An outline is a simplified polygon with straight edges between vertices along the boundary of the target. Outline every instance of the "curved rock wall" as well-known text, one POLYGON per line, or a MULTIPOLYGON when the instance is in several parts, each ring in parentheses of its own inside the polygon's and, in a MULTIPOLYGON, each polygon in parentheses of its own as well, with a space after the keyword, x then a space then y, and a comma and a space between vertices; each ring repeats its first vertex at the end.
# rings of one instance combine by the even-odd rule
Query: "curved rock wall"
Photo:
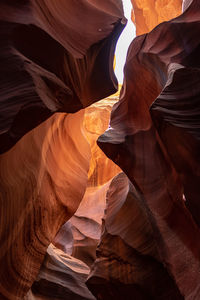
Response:
POLYGON ((151 213, 155 231, 157 235, 157 246, 160 256, 159 260, 167 269, 172 276, 181 294, 187 299, 198 299, 200 291, 200 280, 199 273, 200 267, 199 218, 199 177, 198 172, 199 160, 197 156, 199 149, 199 109, 198 98, 199 88, 194 82, 198 82, 198 56, 199 42, 196 38, 196 32, 199 22, 199 1, 194 0, 188 9, 180 17, 161 24, 148 34, 137 37, 130 45, 125 67, 125 80, 119 102, 114 106, 111 116, 110 129, 100 138, 98 143, 101 148, 127 175, 138 191, 142 194, 151 213))
POLYGON ((90 271, 89 267, 79 260, 65 253, 59 249, 50 244, 47 250, 47 252, 38 276, 32 287, 28 294, 25 296, 24 300, 47 300, 52 299, 56 300, 63 299, 90 300, 95 300, 95 298, 87 288, 85 282, 88 276, 90 271))
POLYGON ((97 299, 175 299, 183 299, 175 284, 164 267, 159 261, 159 253, 157 247, 156 235, 153 228, 151 213, 148 209, 142 196, 133 186, 124 173, 120 173, 111 181, 107 191, 106 200, 107 204, 103 221, 102 235, 97 250, 97 258, 92 267, 91 272, 87 281, 88 286, 97 299))
POLYGON ((110 116, 113 105, 118 101, 118 95, 113 95, 104 100, 100 101, 85 109, 84 124, 86 130, 86 134, 88 141, 90 145, 92 156, 90 162, 90 169, 88 175, 88 181, 89 179, 88 186, 94 187, 100 186, 106 183, 112 178, 119 172, 120 172, 120 168, 109 159, 107 157, 97 145, 96 141, 101 134, 108 128, 109 124, 110 116))
POLYGON ((63 0, 59 1, 47 0, 20 1, 17 5, 14 1, 1 1, 0 8, 0 35, 1 45, 0 66, 1 70, 0 85, 0 111, 2 111, 0 130, 0 154, 10 149, 22 136, 48 118, 55 112, 62 112, 73 113, 117 91, 117 81, 113 69, 114 51, 116 42, 126 22, 123 13, 121 1, 102 1, 98 4, 95 0, 87 1, 63 0))
POLYGON ((111 94, 117 90, 117 82, 113 69, 114 48, 118 37, 126 23, 123 13, 121 1, 102 1, 98 4, 95 0, 81 1, 60 1, 56 2, 52 0, 22 1, 11 1, 0 2, 0 38, 1 42, 0 67, 0 109, 1 113, 0 134, 0 199, 1 203, 0 234, 0 264, 1 268, 0 281, 0 297, 10 299, 22 299, 34 281, 38 272, 48 246, 60 228, 75 212, 83 197, 87 184, 91 151, 83 124, 84 111, 76 112, 111 94))
POLYGON ((97 137, 107 129, 113 104, 117 101, 116 94, 95 104, 85 109, 85 113, 83 125, 86 132, 87 139, 90 145, 91 153, 90 168, 88 174, 88 179, 86 191, 79 207, 75 214, 69 221, 72 225, 72 231, 74 239, 73 250, 72 255, 77 258, 90 265, 93 263, 96 258, 96 248, 100 238, 102 218, 104 214, 106 195, 110 180, 121 171, 120 168, 109 159, 96 144, 97 137))
POLYGON ((121 170, 111 161, 105 155, 96 145, 96 139, 104 132, 108 125, 112 104, 117 100, 110 98, 101 103, 82 111, 72 114, 58 113, 30 132, 25 136, 8 152, 0 156, 1 226, 0 224, 1 248, 0 264, 2 269, 0 280, 1 294, 10 299, 21 299, 31 285, 37 274, 48 246, 60 228, 76 211, 81 201, 83 201, 80 208, 71 220, 73 235, 73 242, 70 247, 70 236, 66 234, 66 238, 62 241, 66 228, 54 244, 66 252, 71 249, 70 254, 90 264, 96 259, 95 251, 101 232, 101 220, 105 206, 105 194, 107 190, 107 182, 121 170))
POLYGON ((115 98, 108 98, 85 109, 79 110, 114 92, 117 84, 113 71, 113 59, 115 43, 125 23, 121 1, 110 0, 66 1, 41 0, 33 1, 3 1, 0 5, 1 60, 0 101, 1 120, 0 127, 0 248, 0 298, 12 300, 22 299, 28 291, 27 299, 66 299, 94 299, 84 283, 92 265, 87 285, 97 299, 182 299, 200 299, 199 188, 199 111, 198 97, 199 73, 199 42, 197 36, 199 24, 199 1, 185 1, 183 5, 184 14, 168 22, 160 23, 180 14, 182 1, 133 1, 137 34, 152 31, 135 39, 130 46, 125 67, 125 78, 118 103, 115 98), (101 151, 96 144, 96 139, 106 130, 98 141, 101 151))
POLYGON ((90 153, 90 148, 86 138, 82 127, 84 112, 82 111, 72 115, 60 114, 56 114, 47 121, 29 133, 14 147, 8 152, 0 157, 0 194, 1 208, 0 212, 1 216, 0 233, 1 240, 0 263, 1 267, 0 280, 0 293, 9 299, 21 299, 22 297, 30 287, 37 274, 47 248, 61 226, 65 222, 73 215, 83 197, 87 183, 87 173, 89 169, 90 153))

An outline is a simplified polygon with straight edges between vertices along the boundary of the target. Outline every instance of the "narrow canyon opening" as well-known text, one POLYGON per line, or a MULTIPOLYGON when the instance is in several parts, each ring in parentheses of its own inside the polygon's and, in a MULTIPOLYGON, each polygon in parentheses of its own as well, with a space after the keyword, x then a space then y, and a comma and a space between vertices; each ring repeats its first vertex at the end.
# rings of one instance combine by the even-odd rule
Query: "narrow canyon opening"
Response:
POLYGON ((9 0, 0 3, 0 153, 0 299, 17 300, 48 300, 53 299, 96 300, 139 300, 200 299, 199 160, 199 119, 199 46, 198 31, 200 16, 200 0, 122 0, 58 0, 39 0, 19 1, 9 0))

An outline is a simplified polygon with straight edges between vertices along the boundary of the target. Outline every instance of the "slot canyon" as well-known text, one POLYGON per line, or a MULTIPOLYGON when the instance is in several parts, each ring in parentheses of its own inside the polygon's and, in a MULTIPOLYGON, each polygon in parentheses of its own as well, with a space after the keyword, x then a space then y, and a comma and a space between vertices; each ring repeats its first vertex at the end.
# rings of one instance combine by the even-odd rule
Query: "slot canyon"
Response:
POLYGON ((115 52, 116 44, 127 24, 121 0, 0 0, 0 204, 0 300, 151 300, 200 300, 200 102, 198 98, 200 79, 200 43, 197 32, 200 25, 200 0, 131 0, 131 18, 136 30, 126 56, 123 84, 119 84, 114 71, 115 52))

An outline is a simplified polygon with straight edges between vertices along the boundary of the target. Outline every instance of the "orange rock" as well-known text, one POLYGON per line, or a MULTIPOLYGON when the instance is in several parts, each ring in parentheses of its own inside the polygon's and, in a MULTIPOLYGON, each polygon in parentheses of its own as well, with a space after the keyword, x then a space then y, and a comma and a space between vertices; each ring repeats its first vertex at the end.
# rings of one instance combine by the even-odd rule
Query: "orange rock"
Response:
POLYGON ((21 300, 32 284, 36 277, 48 246, 53 239, 60 228, 75 212, 83 197, 87 185, 90 156, 90 146, 84 134, 83 124, 84 110, 74 114, 68 114, 60 113, 55 115, 25 136, 9 151, 0 157, 0 242, 0 264, 1 268, 0 277, 0 299, 2 295, 8 299, 21 300))
POLYGON ((132 15, 132 19, 134 23, 136 26, 136 34, 139 35, 149 32, 159 24, 170 19, 174 18, 179 15, 181 14, 182 8, 182 0, 131 0, 133 6, 132 15))
POLYGON ((74 240, 73 251, 72 255, 77 258, 90 265, 92 264, 96 257, 96 248, 100 238, 101 230, 101 220, 104 214, 106 194, 110 180, 122 170, 108 158, 97 145, 96 142, 97 138, 108 128, 111 110, 113 105, 119 99, 115 94, 113 96, 98 102, 89 107, 85 110, 84 123, 83 123, 87 139, 90 145, 91 154, 90 167, 88 174, 88 179, 87 188, 82 201, 74 216, 68 221, 71 223, 74 240))
POLYGON ((0 154, 8 151, 21 137, 44 121, 56 112, 74 113, 79 110, 88 106, 97 101, 107 97, 117 91, 117 80, 114 74, 113 65, 115 46, 118 38, 126 23, 123 13, 121 0, 115 1, 102 0, 101 2, 94 1, 72 0, 68 3, 64 0, 59 1, 47 0, 30 0, 26 5, 23 1, 11 2, 0 2, 0 38, 1 42, 0 67, 2 76, 0 80, 0 109, 1 113, 0 134, 0 154))
MULTIPOLYGON (((0 279, 0 293, 10 299, 19 300, 28 290, 35 278, 42 262, 48 246, 60 228, 75 212, 83 198, 83 204, 77 212, 72 223, 74 229, 81 227, 83 239, 82 243, 75 238, 76 247, 73 251, 75 256, 82 256, 78 252, 79 245, 83 246, 87 237, 87 223, 91 227, 90 232, 94 233, 91 237, 94 241, 93 254, 96 248, 101 229, 101 220, 105 204, 106 183, 115 175, 120 172, 120 168, 107 158, 96 144, 97 137, 104 132, 108 125, 112 106, 116 99, 106 99, 89 108, 73 114, 58 113, 24 136, 11 150, 0 156, 0 204, 1 208, 0 229, 0 264, 1 268, 0 279), (86 215, 88 211, 94 211, 90 216, 86 215)), ((65 250, 71 246, 63 245, 62 237, 58 237, 54 244, 62 246, 65 250)), ((87 244, 85 249, 89 249, 87 244)))
MULTIPOLYGON (((36 277, 48 246, 54 238, 59 229, 76 211, 84 195, 87 186, 89 166, 91 156, 90 141, 95 153, 97 153, 95 142, 97 136, 105 130, 105 125, 99 132, 99 127, 96 121, 95 133, 87 133, 83 124, 84 116, 84 108, 101 99, 117 91, 117 82, 113 69, 114 50, 118 37, 125 25, 121 0, 79 1, 29 0, 31 1, 0 1, 0 38, 1 42, 0 65, 0 110, 1 114, 0 133, 0 200, 0 299, 21 300, 31 286, 36 277)), ((100 184, 112 176, 111 168, 101 165, 100 169, 107 169, 106 176, 99 176, 98 180, 94 180, 95 184, 100 184)), ((95 161, 90 171, 91 177, 95 178, 93 170, 97 169, 95 161)), ((102 153, 99 149, 98 160, 103 162, 102 153)), ((100 113, 99 119, 104 120, 100 113)))
POLYGON ((197 38, 200 18, 200 4, 198 0, 193 0, 188 9, 180 16, 167 22, 160 23, 153 31, 135 38, 130 46, 124 70, 125 75, 123 89, 119 102, 114 107, 111 116, 110 129, 97 141, 101 148, 112 160, 120 166, 137 189, 143 194, 144 202, 148 207, 153 217, 155 224, 154 230, 157 237, 157 247, 160 256, 160 260, 174 279, 179 290, 185 299, 200 299, 200 244, 199 240, 200 232, 200 214, 199 193, 200 179, 199 175, 200 165, 199 155, 200 143, 199 135, 200 121, 200 110, 199 93, 200 71, 199 52, 200 44, 197 38))
POLYGON ((101 185, 107 182, 112 178, 118 173, 120 172, 120 168, 109 159, 107 157, 97 145, 96 142, 97 138, 108 128, 109 124, 110 116, 113 105, 118 101, 118 97, 114 95, 113 97, 110 97, 96 103, 89 107, 85 109, 84 125, 86 130, 86 135, 91 148, 91 155, 90 167, 88 175, 89 182, 88 185, 93 187, 101 185))

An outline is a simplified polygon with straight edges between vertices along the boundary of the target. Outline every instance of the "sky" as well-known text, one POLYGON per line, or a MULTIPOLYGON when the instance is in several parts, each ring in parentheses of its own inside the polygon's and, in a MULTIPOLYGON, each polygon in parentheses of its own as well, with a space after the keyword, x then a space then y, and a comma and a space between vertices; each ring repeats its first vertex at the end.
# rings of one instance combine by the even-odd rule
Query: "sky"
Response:
POLYGON ((123 69, 126 58, 126 56, 129 45, 135 36, 135 26, 134 26, 132 21, 131 20, 131 10, 132 6, 130 0, 122 0, 124 8, 124 12, 125 16, 128 20, 128 22, 119 39, 117 44, 115 53, 116 57, 116 61, 115 74, 117 78, 119 83, 122 84, 123 82, 123 69))

